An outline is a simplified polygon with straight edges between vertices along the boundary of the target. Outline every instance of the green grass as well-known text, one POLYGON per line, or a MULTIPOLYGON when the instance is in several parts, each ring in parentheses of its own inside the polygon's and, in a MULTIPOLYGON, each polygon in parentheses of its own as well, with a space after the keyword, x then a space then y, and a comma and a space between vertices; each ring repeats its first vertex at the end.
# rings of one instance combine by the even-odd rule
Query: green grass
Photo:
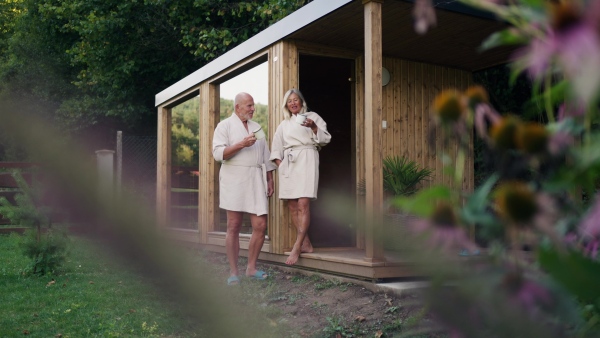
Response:
POLYGON ((29 263, 27 258, 22 255, 18 246, 19 236, 15 234, 0 236, 0 294, 2 294, 0 305, 0 337, 15 337, 19 336, 36 337, 157 337, 161 336, 178 337, 201 337, 202 333, 186 315, 178 313, 177 306, 159 293, 140 275, 119 265, 116 260, 89 241, 81 238, 72 238, 68 259, 62 270, 54 274, 40 277, 26 274, 23 270, 29 263))

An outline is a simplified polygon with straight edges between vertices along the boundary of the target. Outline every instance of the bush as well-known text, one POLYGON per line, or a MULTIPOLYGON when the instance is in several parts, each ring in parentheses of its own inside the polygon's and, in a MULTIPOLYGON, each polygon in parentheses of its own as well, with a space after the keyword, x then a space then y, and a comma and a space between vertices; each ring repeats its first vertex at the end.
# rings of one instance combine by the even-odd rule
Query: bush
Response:
POLYGON ((27 270, 36 275, 43 275, 51 273, 55 273, 58 268, 62 266, 67 256, 69 240, 65 231, 61 229, 49 228, 40 237, 37 229, 28 229, 22 238, 20 245, 25 256, 31 259, 31 263, 27 270))
POLYGON ((405 157, 389 156, 383 159, 383 185, 385 190, 396 196, 409 196, 415 193, 418 189, 418 185, 425 180, 430 179, 433 171, 427 168, 419 168, 418 164, 414 161, 410 160, 405 157))
POLYGON ((55 271, 64 261, 67 251, 67 245, 68 241, 66 232, 52 227, 52 223, 49 216, 52 210, 50 208, 40 205, 41 185, 35 186, 35 189, 29 186, 29 185, 18 171, 14 171, 12 174, 18 184, 20 192, 15 197, 16 205, 12 205, 6 198, 0 197, 0 213, 11 220, 12 224, 18 225, 30 228, 26 231, 22 245, 24 254, 32 260, 30 267, 32 273, 42 275, 55 271))

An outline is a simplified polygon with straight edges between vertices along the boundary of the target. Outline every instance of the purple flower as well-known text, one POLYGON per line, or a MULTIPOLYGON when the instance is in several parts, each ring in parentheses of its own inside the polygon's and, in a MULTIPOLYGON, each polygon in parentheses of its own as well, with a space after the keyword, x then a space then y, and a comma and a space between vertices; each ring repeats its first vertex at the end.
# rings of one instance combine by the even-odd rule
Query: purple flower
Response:
POLYGON ((489 134, 489 130, 490 126, 497 124, 502 120, 502 116, 492 108, 489 104, 481 103, 475 108, 474 121, 475 128, 478 135, 489 144, 491 144, 491 140, 489 134))
POLYGON ((526 278, 520 270, 516 269, 513 269, 507 273, 502 281, 502 285, 509 297, 509 301, 520 307, 523 307, 528 313, 533 314, 541 307, 546 307, 552 305, 553 299, 550 292, 546 288, 531 280, 526 278))
POLYGON ((595 202, 589 209, 587 213, 579 225, 578 231, 583 244, 583 254, 592 258, 597 258, 600 247, 600 195, 596 195, 595 202))
POLYGON ((572 82, 575 95, 584 103, 591 102, 600 87, 600 38, 598 34, 598 24, 600 5, 600 0, 590 1, 588 8, 580 8, 576 6, 572 2, 556 3, 550 6, 551 21, 545 29, 545 36, 535 36, 528 46, 515 53, 516 64, 525 69, 532 78, 540 80, 551 69, 552 65, 556 65, 563 71, 566 78, 572 82))
POLYGON ((435 27, 437 22, 434 8, 431 0, 416 0, 413 10, 414 28, 417 33, 422 35, 426 33, 430 27, 435 27))
POLYGON ((583 117, 585 114, 585 108, 583 104, 582 103, 576 104, 570 104, 564 103, 559 107, 558 114, 558 120, 561 121, 565 119, 570 117, 574 118, 583 117))
POLYGON ((569 133, 565 131, 557 131, 551 135, 548 145, 548 149, 549 153, 555 156, 561 155, 561 154, 565 153, 568 148, 574 144, 575 140, 573 136, 569 133))
POLYGON ((439 248, 445 252, 456 252, 462 249, 466 249, 470 252, 475 252, 479 250, 478 246, 469 239, 464 228, 459 225, 454 209, 449 203, 441 202, 437 206, 432 216, 427 219, 414 219, 408 223, 409 229, 418 234, 428 234, 427 243, 433 248, 439 248))
POLYGON ((596 194, 594 205, 590 208, 588 212, 581 222, 579 226, 579 234, 583 237, 591 238, 596 239, 600 237, 600 196, 596 194))

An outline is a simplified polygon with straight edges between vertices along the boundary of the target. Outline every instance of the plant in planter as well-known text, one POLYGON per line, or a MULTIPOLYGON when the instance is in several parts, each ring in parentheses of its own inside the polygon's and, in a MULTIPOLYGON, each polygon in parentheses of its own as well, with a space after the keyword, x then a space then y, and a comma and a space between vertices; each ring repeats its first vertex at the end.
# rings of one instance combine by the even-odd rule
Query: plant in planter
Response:
MULTIPOLYGON (((416 162, 405 157, 395 156, 388 156, 383 159, 383 189, 390 195, 390 199, 401 196, 409 196, 417 192, 422 182, 430 179, 434 170, 427 168, 420 168, 416 162)), ((394 240, 398 235, 399 226, 404 224, 409 216, 404 213, 389 205, 388 210, 386 215, 389 221, 386 227, 386 239, 385 247, 388 249, 394 249, 394 240)))
POLYGON ((409 196, 415 193, 418 189, 420 183, 431 178, 433 171, 428 168, 419 168, 419 165, 414 161, 410 160, 405 157, 393 156, 389 156, 383 159, 383 186, 385 190, 393 196, 409 196))

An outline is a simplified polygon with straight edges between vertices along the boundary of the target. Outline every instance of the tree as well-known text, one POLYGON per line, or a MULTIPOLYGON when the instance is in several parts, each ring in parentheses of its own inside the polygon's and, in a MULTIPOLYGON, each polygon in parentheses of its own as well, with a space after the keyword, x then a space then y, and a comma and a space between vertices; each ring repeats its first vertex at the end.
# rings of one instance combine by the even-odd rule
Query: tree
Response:
POLYGON ((66 130, 84 133, 91 127, 108 126, 153 132, 155 127, 154 95, 162 90, 310 1, 302 0, 231 1, 225 0, 185 0, 179 1, 161 0, 125 1, 109 0, 103 1, 81 0, 14 0, 15 11, 10 15, 3 12, 0 28, 7 27, 7 33, 0 32, 0 57, 10 61, 0 66, 0 78, 4 84, 0 89, 13 95, 23 95, 42 102, 49 120, 59 123, 66 130))

